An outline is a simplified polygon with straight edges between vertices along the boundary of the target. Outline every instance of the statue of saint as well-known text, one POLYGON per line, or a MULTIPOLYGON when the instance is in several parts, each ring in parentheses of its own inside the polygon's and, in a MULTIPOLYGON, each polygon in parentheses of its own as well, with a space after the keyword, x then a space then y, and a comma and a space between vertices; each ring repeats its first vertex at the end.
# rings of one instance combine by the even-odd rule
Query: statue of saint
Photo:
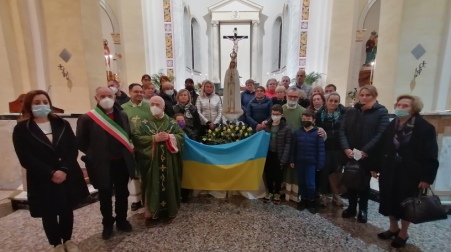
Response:
POLYGON ((366 56, 365 65, 370 65, 370 63, 374 61, 377 51, 377 46, 378 36, 376 32, 374 31, 373 31, 370 36, 370 37, 366 43, 366 56))
POLYGON ((236 54, 234 49, 231 55, 231 61, 225 75, 224 82, 224 94, 223 92, 224 99, 224 103, 223 114, 231 121, 226 114, 236 114, 232 117, 238 118, 243 112, 241 108, 240 93, 240 83, 238 70, 236 68, 236 54))

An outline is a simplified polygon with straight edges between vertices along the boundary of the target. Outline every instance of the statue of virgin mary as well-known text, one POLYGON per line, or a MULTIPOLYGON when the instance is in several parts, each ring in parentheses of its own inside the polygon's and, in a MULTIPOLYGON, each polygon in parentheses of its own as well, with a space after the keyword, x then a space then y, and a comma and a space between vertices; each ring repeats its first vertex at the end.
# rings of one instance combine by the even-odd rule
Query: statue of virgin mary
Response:
POLYGON ((224 82, 224 90, 223 94, 224 98, 223 114, 229 121, 233 121, 243 114, 241 107, 240 94, 240 83, 238 70, 236 68, 236 54, 232 55, 234 52, 231 55, 231 56, 231 61, 225 75, 224 82))

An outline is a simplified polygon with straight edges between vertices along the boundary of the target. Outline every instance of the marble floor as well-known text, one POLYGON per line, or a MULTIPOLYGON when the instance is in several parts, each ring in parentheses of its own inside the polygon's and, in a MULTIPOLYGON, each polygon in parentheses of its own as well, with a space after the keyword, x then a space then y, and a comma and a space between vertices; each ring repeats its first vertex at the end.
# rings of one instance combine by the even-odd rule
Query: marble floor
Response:
MULTIPOLYGON (((377 213, 378 203, 370 201, 369 214, 369 221, 366 225, 358 223, 354 220, 345 220, 340 217, 342 209, 331 205, 313 216, 308 211, 298 212, 294 203, 286 203, 279 205, 266 204, 258 200, 249 200, 238 196, 227 199, 216 199, 205 196, 193 199, 189 204, 183 204, 177 217, 170 223, 159 222, 149 226, 145 226, 142 211, 131 213, 129 218, 134 228, 132 233, 117 233, 108 241, 101 240, 101 218, 98 202, 76 210, 73 240, 78 243, 82 251, 391 251, 389 241, 382 241, 375 237, 377 233, 387 228, 388 221, 377 213)), ((31 218, 27 210, 20 210, 0 219, 0 251, 52 251, 46 240, 41 224, 41 220, 31 218)), ((451 237, 451 219, 435 222, 411 226, 409 245, 400 251, 451 251, 450 241, 451 237)))

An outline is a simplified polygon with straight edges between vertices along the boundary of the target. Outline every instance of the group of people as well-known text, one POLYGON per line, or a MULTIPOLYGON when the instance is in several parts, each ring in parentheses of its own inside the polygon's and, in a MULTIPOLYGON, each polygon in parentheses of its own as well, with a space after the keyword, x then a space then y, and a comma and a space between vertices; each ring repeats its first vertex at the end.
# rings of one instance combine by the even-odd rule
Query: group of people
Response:
MULTIPOLYGON (((157 92, 148 75, 143 75, 142 84, 134 83, 129 85, 129 96, 122 91, 117 81, 109 81, 108 86, 96 88, 95 98, 98 106, 78 118, 76 135, 68 122, 53 113, 50 98, 46 92, 39 90, 29 91, 24 100, 22 116, 13 133, 14 146, 21 165, 27 170, 28 198, 31 217, 41 217, 47 238, 57 251, 77 251, 77 245, 71 241, 73 222, 73 208, 89 194, 77 158, 80 149, 91 183, 98 191, 103 228, 102 239, 109 239, 113 234, 113 227, 126 233, 133 230, 127 219, 129 190, 128 183, 132 182, 143 198, 131 205, 133 211, 143 204, 145 219, 150 221, 163 218, 175 218, 181 202, 188 200, 189 190, 181 188, 183 144, 185 136, 198 141, 206 130, 215 128, 224 120, 222 114, 222 97, 216 94, 214 84, 208 80, 203 81, 199 94, 195 92, 193 79, 185 80, 185 89, 175 91, 173 83, 164 75, 160 80, 161 86, 157 92), (114 216, 112 198, 114 193, 115 199, 114 216)), ((278 204, 284 199, 298 201, 298 209, 316 213, 318 203, 325 205, 329 199, 327 195, 332 192, 332 202, 340 206, 344 204, 337 189, 339 181, 331 179, 332 175, 341 174, 343 165, 360 154, 359 164, 365 171, 365 187, 360 190, 347 189, 349 205, 342 213, 343 218, 356 218, 359 223, 366 223, 371 176, 380 179, 380 213, 390 218, 389 230, 377 235, 382 239, 393 239, 392 247, 403 247, 408 239, 408 222, 403 219, 400 203, 404 198, 418 195, 418 190, 428 188, 434 181, 438 167, 435 128, 419 115, 422 108, 421 99, 406 94, 398 97, 395 107, 396 118, 390 122, 387 109, 377 102, 378 93, 374 86, 369 85, 359 88, 357 105, 351 108, 344 107, 334 85, 330 84, 324 89, 304 84, 305 72, 300 70, 292 87, 288 77, 282 78, 280 84, 274 79, 268 80, 266 87, 256 87, 252 80, 246 81, 246 88, 241 94, 241 108, 245 113, 240 119, 257 131, 264 130, 271 134, 264 171, 268 192, 263 202, 278 204), (401 229, 397 224, 401 219, 401 229)))

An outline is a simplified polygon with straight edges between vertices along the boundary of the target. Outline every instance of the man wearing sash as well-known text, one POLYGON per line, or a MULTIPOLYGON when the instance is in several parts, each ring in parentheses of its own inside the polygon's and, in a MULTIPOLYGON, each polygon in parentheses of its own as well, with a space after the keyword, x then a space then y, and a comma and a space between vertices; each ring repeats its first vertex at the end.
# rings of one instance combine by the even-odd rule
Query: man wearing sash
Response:
POLYGON ((121 231, 128 232, 132 232, 132 227, 127 220, 127 213, 129 192, 127 186, 129 179, 135 177, 136 164, 133 153, 133 146, 130 140, 130 129, 127 114, 114 106, 114 95, 111 89, 107 87, 100 87, 96 89, 96 96, 97 106, 92 110, 85 114, 80 116, 77 123, 77 142, 79 150, 83 152, 86 156, 82 158, 86 164, 86 168, 92 185, 98 190, 100 204, 100 208, 103 218, 102 222, 103 226, 102 239, 108 239, 112 236, 114 223, 116 222, 116 228, 121 231), (115 210, 116 216, 113 218, 112 205, 113 188, 115 193, 115 210))
POLYGON ((144 165, 144 171, 142 171, 142 180, 145 198, 145 216, 146 220, 157 219, 160 217, 165 217, 174 218, 178 212, 180 206, 181 196, 182 154, 182 150, 184 142, 184 133, 175 120, 169 117, 164 113, 165 103, 163 99, 159 96, 155 96, 150 99, 150 109, 151 113, 147 119, 143 120, 140 128, 133 132, 133 138, 136 149, 139 154, 139 163, 144 165))
MULTIPOLYGON (((136 83, 129 84, 129 95, 131 100, 121 105, 122 109, 127 115, 129 120, 131 131, 132 132, 138 127, 139 129, 142 120, 147 118, 150 113, 149 106, 148 102, 143 101, 143 89, 140 84, 136 83)), ((130 202, 134 202, 131 205, 131 210, 135 211, 142 207, 142 195, 141 182, 137 179, 129 181, 130 202)), ((137 159, 139 154, 135 153, 137 159)), ((139 162, 137 166, 141 166, 139 162)))

